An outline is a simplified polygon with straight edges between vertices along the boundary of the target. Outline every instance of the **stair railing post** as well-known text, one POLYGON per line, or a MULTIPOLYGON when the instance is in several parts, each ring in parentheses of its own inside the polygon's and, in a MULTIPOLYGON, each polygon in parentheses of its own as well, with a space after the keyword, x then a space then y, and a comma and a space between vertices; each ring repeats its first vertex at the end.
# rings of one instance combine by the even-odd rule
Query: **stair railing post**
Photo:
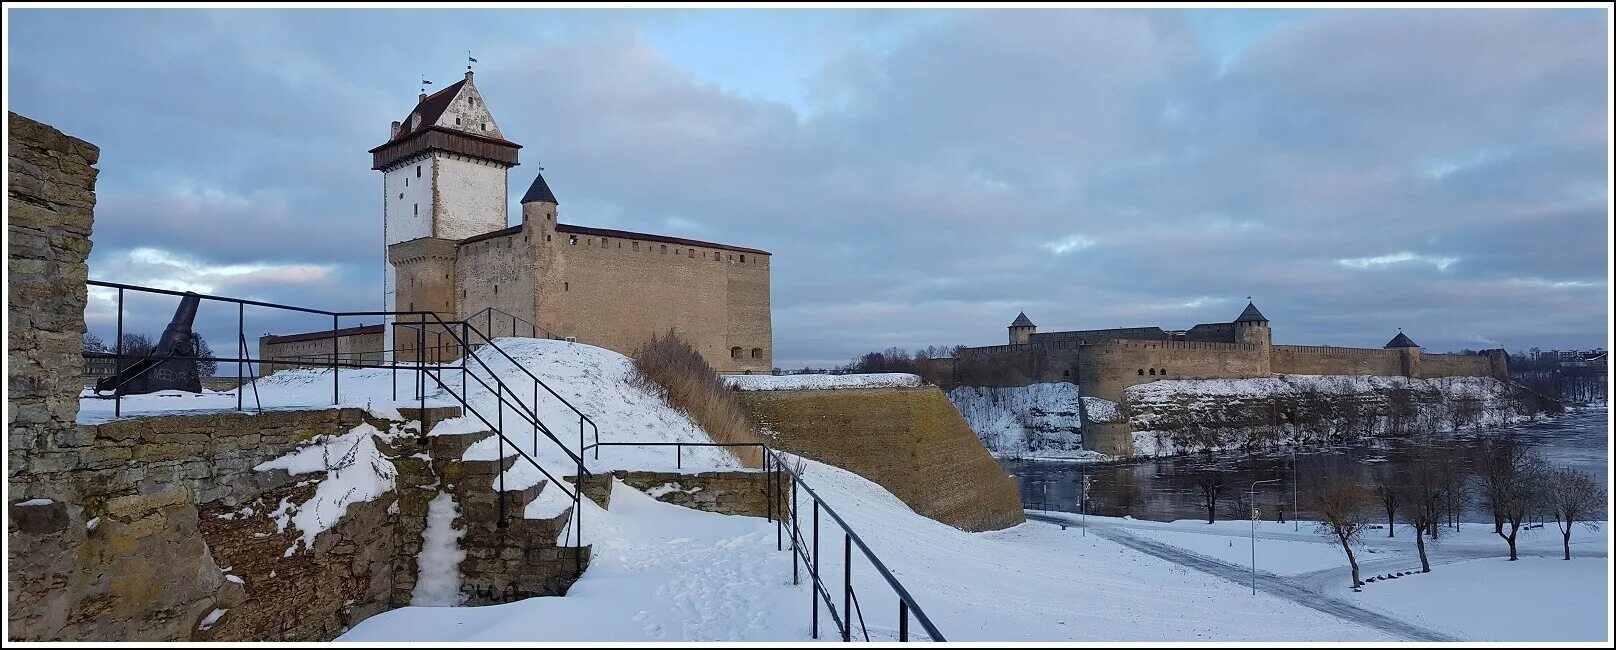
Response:
POLYGON ((793 585, 799 584, 799 541, 800 532, 798 510, 797 482, 793 480, 792 485, 791 507, 790 512, 792 519, 792 543, 791 547, 793 560, 793 585))
POLYGON ((851 600, 852 596, 851 577, 851 534, 844 531, 844 592, 843 627, 842 634, 844 642, 851 640, 851 626, 852 610, 851 600))
MULTIPOLYGON (((240 411, 244 410, 243 393, 244 383, 241 379, 245 376, 243 372, 243 360, 248 356, 244 344, 240 349, 240 354, 238 354, 238 370, 237 377, 238 385, 236 389, 238 400, 237 410, 240 411)), ((238 302, 238 339, 244 343, 244 303, 238 302)))
POLYGON ((899 597, 899 641, 903 642, 908 640, 908 602, 899 597))
MULTIPOLYGON (((499 407, 497 394, 496 401, 496 407, 499 413, 497 417, 497 430, 496 434, 499 439, 499 451, 494 470, 498 472, 499 494, 498 520, 496 527, 503 530, 507 525, 506 517, 504 455, 505 437, 503 433, 503 408, 499 407)), ((503 385, 496 383, 496 390, 503 385)), ((465 401, 463 396, 461 401, 465 401)))
POLYGON ((818 590, 820 585, 819 570, 819 502, 816 497, 813 504, 812 547, 812 561, 809 568, 812 583, 810 591, 812 610, 811 639, 819 639, 818 590))
POLYGON ((342 401, 337 396, 337 315, 332 313, 331 318, 331 405, 335 406, 342 401))

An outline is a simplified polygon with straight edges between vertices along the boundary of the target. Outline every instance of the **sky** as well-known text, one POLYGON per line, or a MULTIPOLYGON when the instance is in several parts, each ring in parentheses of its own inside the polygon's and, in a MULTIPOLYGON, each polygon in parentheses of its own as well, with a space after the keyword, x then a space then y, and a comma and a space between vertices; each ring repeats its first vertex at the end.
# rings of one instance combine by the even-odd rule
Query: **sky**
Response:
MULTIPOLYGON (((367 153, 413 105, 422 74, 440 88, 462 77, 468 49, 478 60, 476 82, 506 137, 524 145, 511 177, 511 209, 541 164, 564 222, 717 241, 771 251, 775 365, 787 368, 841 364, 872 348, 1004 344, 1007 324, 1022 310, 1044 331, 1233 321, 1250 295, 1272 323, 1275 343, 1380 347, 1401 328, 1428 350, 1603 347, 1609 320, 1609 18, 1603 10, 879 10, 334 10, 7 10, 7 107, 101 147, 90 274, 98 279, 341 310, 381 309, 381 178, 367 153)), ((329 321, 247 312, 247 337, 329 327, 329 321)), ((205 307, 197 325, 218 349, 236 337, 234 309, 205 307)), ((130 300, 127 327, 160 333, 173 304, 130 300)), ((109 340, 116 312, 108 292, 93 291, 86 319, 109 340)))

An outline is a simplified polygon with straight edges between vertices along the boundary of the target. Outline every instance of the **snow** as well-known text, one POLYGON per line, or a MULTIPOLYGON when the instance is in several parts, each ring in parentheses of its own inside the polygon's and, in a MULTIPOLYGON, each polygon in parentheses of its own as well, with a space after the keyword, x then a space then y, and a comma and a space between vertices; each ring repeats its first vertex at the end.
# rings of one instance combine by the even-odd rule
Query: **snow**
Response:
POLYGON ((896 388, 910 388, 924 386, 925 382, 918 375, 906 373, 869 373, 836 375, 820 374, 782 375, 728 375, 724 377, 727 384, 737 390, 750 391, 896 388))
MULTIPOLYGON (((415 407, 421 405, 413 391, 415 375, 412 370, 399 369, 396 374, 389 369, 342 369, 336 379, 340 400, 333 404, 332 370, 326 369, 287 369, 259 378, 256 383, 257 400, 254 396, 254 384, 250 383, 243 387, 242 403, 246 413, 255 413, 260 402, 264 410, 301 410, 358 407, 397 420, 397 407, 415 407), (399 400, 393 400, 395 378, 399 400)), ((121 417, 153 416, 189 412, 197 413, 235 411, 238 399, 235 391, 204 391, 198 394, 175 390, 166 390, 147 394, 126 396, 121 399, 121 417)), ((81 394, 78 424, 96 424, 114 419, 115 401, 110 398, 97 397, 92 390, 87 389, 81 394)), ((428 407, 450 405, 451 401, 429 389, 426 402, 428 407)), ((446 381, 455 371, 444 371, 446 381)))
POLYGON ((198 630, 206 630, 210 629, 224 616, 228 609, 214 609, 199 623, 198 630))
MULTIPOLYGON (((687 415, 669 406, 661 396, 627 382, 634 365, 628 357, 605 349, 577 343, 545 339, 497 338, 495 343, 589 417, 599 428, 599 441, 711 443, 711 438, 687 415)), ((741 465, 729 452, 717 447, 685 447, 678 462, 672 447, 630 447, 608 446, 586 453, 590 472, 605 472, 617 469, 672 471, 679 465, 687 472, 738 469, 741 465)), ((516 453, 510 446, 517 445, 554 474, 574 474, 575 462, 541 432, 535 432, 517 409, 507 406, 503 415, 508 440, 503 444, 507 457, 516 453)), ((551 429, 565 448, 576 453, 579 448, 579 416, 542 388, 537 388, 537 410, 540 420, 551 429)), ((477 353, 528 409, 534 405, 534 382, 496 351, 485 348, 477 353)), ((472 381, 468 383, 472 408, 491 422, 498 423, 495 396, 472 381)), ((519 489, 546 478, 526 462, 518 462, 506 474, 506 489, 519 489)), ((494 459, 503 443, 496 435, 468 447, 464 459, 494 459)), ((595 430, 584 425, 584 446, 595 443, 595 430)), ((482 418, 468 411, 465 417, 482 425, 482 418)), ((474 374, 486 378, 479 365, 473 362, 474 374)))
MULTIPOLYGON (((1364 579, 1404 572, 1396 579, 1375 579, 1358 592, 1350 590, 1350 571, 1340 546, 1317 533, 1316 522, 1284 523, 1258 521, 1256 529, 1257 568, 1263 580, 1284 579, 1315 592, 1468 641, 1593 641, 1605 639, 1608 540, 1603 533, 1579 529, 1572 539, 1572 561, 1561 560, 1561 537, 1553 525, 1521 529, 1518 539, 1520 561, 1508 562, 1506 545, 1487 523, 1462 523, 1458 531, 1443 526, 1437 541, 1426 540, 1432 572, 1418 573, 1420 566, 1411 530, 1399 524, 1396 537, 1388 537, 1382 524, 1366 532, 1355 549, 1364 579)), ((1247 567, 1252 560, 1250 520, 1152 522, 1132 519, 1089 516, 1089 526, 1123 528, 1130 534, 1161 542, 1229 564, 1247 567)), ((1068 521, 1078 522, 1076 515, 1062 514, 1068 521)))
POLYGON ((1610 603, 1605 596, 1607 563, 1604 557, 1587 557, 1564 561, 1558 557, 1526 556, 1513 563, 1502 557, 1470 560, 1434 568, 1432 572, 1372 583, 1359 593, 1350 592, 1344 581, 1337 596, 1358 605, 1476 641, 1608 641, 1606 626, 1610 603))
POLYGON ((475 417, 463 416, 445 419, 439 422, 429 431, 428 435, 432 436, 487 432, 491 429, 475 417))
MULTIPOLYGON (((255 466, 254 471, 284 470, 293 475, 323 472, 326 476, 318 484, 314 495, 306 503, 296 504, 284 499, 272 516, 277 520, 277 532, 285 531, 289 522, 303 533, 302 540, 304 549, 312 549, 316 536, 334 525, 346 512, 349 505, 379 498, 394 489, 397 470, 375 445, 374 438, 383 433, 367 423, 354 427, 349 433, 338 436, 321 436, 285 455, 255 466)), ((295 545, 287 550, 288 557, 296 550, 295 545)))
POLYGON ((1000 458, 1066 460, 1093 459, 1097 454, 1083 450, 1080 429, 1079 397, 1077 385, 1069 383, 1045 383, 1019 387, 957 387, 948 392, 948 397, 991 454, 1000 458))
POLYGON ((466 530, 453 528, 453 521, 460 513, 451 493, 441 492, 429 503, 421 550, 417 556, 418 578, 411 595, 410 605, 428 607, 458 606, 464 602, 459 566, 466 554, 459 544, 466 530))
MULTIPOLYGON (((1377 633, 1264 594, 1249 596, 1244 587, 1162 561, 1100 538, 1033 522, 993 533, 967 533, 920 516, 878 485, 833 466, 806 460, 806 480, 870 545, 949 640, 1056 641, 1244 640, 1275 639, 1350 641, 1387 640, 1377 633)), ((487 642, 492 641, 803 641, 807 639, 809 582, 791 585, 791 553, 775 550, 775 526, 761 519, 707 513, 665 504, 615 481, 611 509, 601 510, 586 502, 586 541, 596 545, 591 565, 567 596, 534 598, 495 606, 468 608, 402 608, 367 619, 342 636, 339 641, 487 642)), ((855 547, 852 580, 873 640, 896 638, 896 597, 855 547)), ((841 533, 826 515, 821 517, 821 562, 827 590, 840 595, 841 533)), ((828 615, 821 608, 821 633, 834 639, 828 615)), ((918 623, 911 622, 911 634, 924 636, 918 623)))
POLYGON ((1087 396, 1081 398, 1088 418, 1094 422, 1107 423, 1121 421, 1121 411, 1119 405, 1115 402, 1101 398, 1087 396))
POLYGON ((47 498, 37 498, 13 504, 18 507, 32 507, 47 506, 56 503, 52 500, 47 498))

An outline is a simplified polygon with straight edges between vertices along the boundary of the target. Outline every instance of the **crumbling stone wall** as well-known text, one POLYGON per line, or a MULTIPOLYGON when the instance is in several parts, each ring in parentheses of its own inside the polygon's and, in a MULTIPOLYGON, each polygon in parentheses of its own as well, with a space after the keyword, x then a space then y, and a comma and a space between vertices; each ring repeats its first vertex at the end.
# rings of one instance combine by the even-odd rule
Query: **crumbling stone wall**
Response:
POLYGON ((94 145, 15 113, 8 113, 7 207, 9 300, 8 305, 8 479, 21 471, 27 454, 32 450, 54 448, 73 436, 83 369, 82 357, 83 313, 86 302, 87 257, 91 249, 90 237, 95 200, 94 187, 99 150, 94 145))
MULTIPOLYGON (((676 472, 616 470, 611 474, 630 487, 647 492, 656 491, 653 497, 663 502, 699 510, 724 514, 757 517, 770 517, 769 496, 773 488, 769 487, 770 474, 762 471, 718 471, 689 474, 676 472)), ((791 479, 788 475, 781 477, 780 492, 773 512, 789 521, 789 495, 791 488, 791 479)))

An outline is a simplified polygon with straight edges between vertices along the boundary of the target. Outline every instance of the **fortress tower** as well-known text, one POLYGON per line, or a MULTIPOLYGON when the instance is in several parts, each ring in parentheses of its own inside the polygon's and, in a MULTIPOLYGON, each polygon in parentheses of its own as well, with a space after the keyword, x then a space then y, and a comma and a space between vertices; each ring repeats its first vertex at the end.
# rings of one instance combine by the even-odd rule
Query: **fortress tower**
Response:
POLYGON ((1399 359, 1403 376, 1410 377, 1421 377, 1421 347, 1399 329, 1398 334, 1385 345, 1384 349, 1398 351, 1399 359))
MULTIPOLYGON (((369 151, 373 156, 373 169, 383 172, 383 211, 384 247, 419 239, 458 240, 507 227, 508 168, 517 165, 519 145, 506 140, 474 84, 472 71, 467 71, 464 79, 429 95, 422 93, 405 120, 392 122, 388 142, 369 151)), ((410 282, 430 282, 435 286, 421 286, 417 295, 432 296, 425 302, 399 304, 398 293, 400 278, 396 253, 386 256, 383 294, 385 311, 433 310, 448 318, 454 318, 453 249, 447 249, 415 258, 443 268, 414 274, 410 282)), ((393 350, 394 327, 386 327, 386 349, 393 350)))
POLYGON ((1267 346, 1271 345, 1271 332, 1270 323, 1251 301, 1234 322, 1235 330, 1235 338, 1233 342, 1257 344, 1267 346))
POLYGON ((1031 335, 1036 333, 1036 325, 1026 316, 1024 312, 1020 312, 1015 320, 1008 326, 1009 334, 1009 344, 1026 344, 1030 342, 1031 335))

